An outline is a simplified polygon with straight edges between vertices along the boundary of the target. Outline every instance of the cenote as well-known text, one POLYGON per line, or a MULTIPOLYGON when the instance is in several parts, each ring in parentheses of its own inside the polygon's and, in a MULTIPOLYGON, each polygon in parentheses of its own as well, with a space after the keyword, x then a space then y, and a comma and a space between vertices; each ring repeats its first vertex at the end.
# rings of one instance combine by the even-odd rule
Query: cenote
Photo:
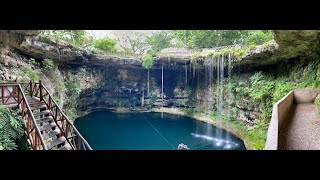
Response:
POLYGON ((242 140, 224 130, 207 123, 187 117, 162 113, 116 113, 108 111, 96 111, 75 120, 75 125, 79 131, 88 142, 94 150, 177 150, 180 143, 185 144, 191 150, 245 150, 245 146, 242 140))

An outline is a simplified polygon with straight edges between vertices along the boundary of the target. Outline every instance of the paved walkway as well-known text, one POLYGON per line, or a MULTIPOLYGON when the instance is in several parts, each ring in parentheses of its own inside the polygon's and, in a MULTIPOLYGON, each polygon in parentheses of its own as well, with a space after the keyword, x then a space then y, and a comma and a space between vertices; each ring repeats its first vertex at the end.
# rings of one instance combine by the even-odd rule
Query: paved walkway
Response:
POLYGON ((315 104, 294 104, 289 114, 286 122, 283 127, 279 132, 279 145, 278 149, 283 150, 320 150, 320 116, 317 114, 315 104))

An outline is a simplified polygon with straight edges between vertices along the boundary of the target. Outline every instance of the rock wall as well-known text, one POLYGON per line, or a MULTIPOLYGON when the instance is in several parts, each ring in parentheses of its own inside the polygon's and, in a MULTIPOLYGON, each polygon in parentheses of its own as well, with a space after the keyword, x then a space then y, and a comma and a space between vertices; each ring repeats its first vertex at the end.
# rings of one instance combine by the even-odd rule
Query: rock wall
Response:
MULTIPOLYGON (((38 36, 39 31, 22 31, 6 30, 0 32, 0 74, 2 82, 11 81, 20 81, 23 79, 18 74, 18 70, 28 65, 26 60, 32 57, 41 62, 44 58, 50 58, 59 64, 58 73, 61 77, 59 81, 63 81, 62 73, 71 70, 76 72, 80 68, 85 68, 90 75, 96 77, 90 77, 97 82, 91 83, 82 90, 78 98, 77 109, 80 111, 92 110, 102 108, 126 107, 131 108, 144 106, 145 107, 193 107, 198 106, 204 109, 211 107, 215 107, 216 103, 210 91, 214 91, 216 89, 210 89, 208 81, 208 74, 204 64, 194 66, 191 59, 193 50, 185 49, 173 49, 165 50, 157 56, 155 63, 150 70, 149 83, 150 88, 148 94, 148 70, 143 68, 140 59, 120 58, 107 55, 100 55, 94 54, 85 50, 78 49, 67 44, 38 36), (162 65, 164 69, 164 103, 162 103, 162 86, 161 71, 162 65)), ((319 40, 319 31, 280 31, 274 31, 275 41, 270 42, 267 46, 259 46, 245 54, 241 61, 233 65, 232 74, 239 76, 246 82, 251 74, 259 69, 279 63, 280 61, 289 60, 295 58, 314 58, 319 56, 319 51, 320 47, 319 40)), ((250 122, 260 116, 261 112, 257 108, 249 106, 245 98, 238 101, 235 107, 238 109, 236 117, 245 121, 250 122)), ((54 83, 60 83, 56 80, 45 77, 41 77, 47 80, 48 86, 54 87, 54 83)), ((212 71, 213 75, 213 82, 216 78, 216 69, 212 71)), ((83 80, 89 82, 90 78, 83 80)), ((228 71, 224 68, 226 75, 228 71)))

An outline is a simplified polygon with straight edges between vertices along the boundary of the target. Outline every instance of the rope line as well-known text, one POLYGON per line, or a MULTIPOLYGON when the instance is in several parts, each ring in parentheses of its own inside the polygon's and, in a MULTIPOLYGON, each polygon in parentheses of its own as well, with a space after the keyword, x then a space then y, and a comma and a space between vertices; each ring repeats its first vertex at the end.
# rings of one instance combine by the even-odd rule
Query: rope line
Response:
POLYGON ((146 118, 145 119, 149 124, 161 137, 174 149, 175 149, 173 145, 159 132, 146 118))

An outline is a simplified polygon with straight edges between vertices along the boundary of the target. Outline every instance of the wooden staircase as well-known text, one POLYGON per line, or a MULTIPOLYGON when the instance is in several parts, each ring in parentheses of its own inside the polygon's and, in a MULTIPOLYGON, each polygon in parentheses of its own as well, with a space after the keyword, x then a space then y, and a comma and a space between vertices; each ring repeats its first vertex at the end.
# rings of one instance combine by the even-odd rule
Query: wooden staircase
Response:
POLYGON ((37 150, 93 150, 87 142, 77 130, 60 108, 44 85, 39 80, 39 83, 16 83, 12 84, 4 83, 0 83, 2 104, 9 107, 18 107, 21 109, 22 115, 25 121, 25 132, 29 139, 32 149, 37 150))

